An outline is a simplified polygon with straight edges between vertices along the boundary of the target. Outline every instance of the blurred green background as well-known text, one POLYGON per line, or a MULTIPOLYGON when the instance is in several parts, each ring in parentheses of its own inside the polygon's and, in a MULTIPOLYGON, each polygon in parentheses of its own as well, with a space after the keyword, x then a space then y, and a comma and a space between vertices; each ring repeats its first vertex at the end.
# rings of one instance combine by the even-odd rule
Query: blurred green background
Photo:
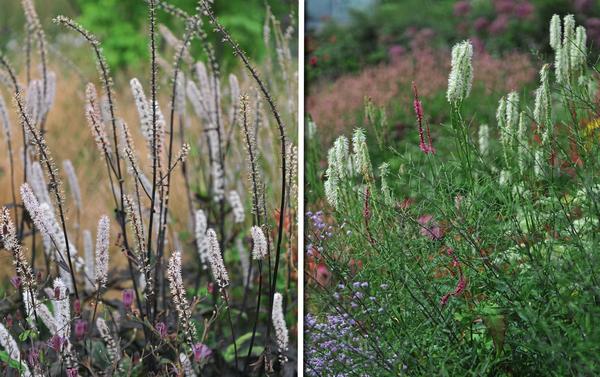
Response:
MULTIPOLYGON (((34 0, 42 23, 50 41, 61 40, 60 35, 67 35, 64 29, 52 24, 51 19, 60 13, 74 18, 102 40, 107 59, 113 69, 126 70, 136 70, 147 61, 148 53, 147 21, 149 17, 145 0, 34 0)), ((290 22, 290 15, 297 17, 298 3, 294 0, 216 0, 214 7, 221 22, 230 32, 254 61, 260 61, 264 53, 262 38, 266 3, 270 6, 273 13, 283 23, 284 29, 290 22)), ((2 0, 2 9, 0 13, 0 47, 14 51, 21 49, 24 31, 24 18, 20 0, 2 0)), ((183 23, 159 10, 159 21, 165 24, 177 35, 183 34, 183 23)), ((221 44, 214 44, 221 59, 225 71, 233 69, 235 59, 229 50, 224 50, 221 44)), ((192 13, 198 3, 193 0, 170 0, 169 3, 192 13)), ((61 46, 64 53, 72 59, 77 59, 76 51, 67 51, 69 38, 61 46)), ((193 49, 194 55, 199 55, 201 49, 194 45, 193 49)), ((211 40, 215 41, 215 35, 209 32, 211 40)))

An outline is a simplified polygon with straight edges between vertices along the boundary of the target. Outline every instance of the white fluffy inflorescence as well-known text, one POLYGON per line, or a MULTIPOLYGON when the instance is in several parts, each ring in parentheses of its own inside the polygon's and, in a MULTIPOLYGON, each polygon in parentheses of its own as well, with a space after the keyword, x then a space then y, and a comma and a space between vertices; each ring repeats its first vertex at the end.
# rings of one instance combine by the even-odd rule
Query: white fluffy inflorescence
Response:
POLYGON ((231 190, 228 195, 229 204, 231 205, 233 213, 234 221, 236 223, 243 223, 245 218, 245 214, 244 207, 240 198, 239 194, 235 190, 231 190))
POLYGON ((489 149, 489 127, 487 124, 483 124, 479 126, 478 137, 478 141, 480 152, 482 156, 487 156, 489 149))
POLYGON ((467 40, 457 44, 453 47, 452 51, 451 70, 448 81, 447 98, 450 103, 456 103, 462 101, 470 94, 473 76, 473 69, 472 64, 473 48, 471 42, 467 40))
POLYGON ((82 208, 82 202, 80 188, 76 173, 72 164, 70 160, 63 160, 63 167, 66 173, 69 184, 73 198, 75 204, 80 211, 82 208))
POLYGON ((538 125, 543 125, 547 128, 551 128, 551 101, 549 83, 549 65, 545 64, 540 71, 540 85, 535 92, 535 99, 533 115, 535 120, 538 125))
POLYGON ((94 286, 93 281, 95 272, 95 258, 93 246, 92 235, 90 231, 86 229, 83 233, 84 262, 85 262, 84 266, 85 280, 84 278, 85 290, 88 294, 94 291, 94 286))
POLYGON ((186 339, 190 345, 193 343, 193 330, 190 324, 191 312, 189 304, 187 299, 182 276, 181 253, 178 251, 174 251, 169 261, 167 272, 167 277, 169 281, 171 294, 179 320, 183 328, 186 339))
POLYGON ((252 256, 254 260, 260 260, 264 259, 267 254, 267 241, 265 236, 261 228, 257 226, 253 226, 251 229, 252 241, 253 241, 252 256))
POLYGON ((288 349, 289 337, 288 330, 286 326, 283 310, 283 298, 280 293, 276 292, 273 298, 273 303, 272 316, 273 326, 275 330, 276 340, 278 350, 283 361, 287 360, 286 354, 288 349))
POLYGON ((510 156, 514 148, 515 144, 518 125, 519 111, 519 96, 517 92, 510 92, 506 98, 502 97, 499 102, 496 115, 500 135, 500 139, 503 150, 503 155, 506 163, 508 166, 510 156))
POLYGON ((585 67, 587 62, 587 37, 585 28, 581 25, 575 29, 575 20, 574 16, 569 14, 563 18, 563 28, 561 36, 560 18, 557 14, 553 16, 550 23, 550 45, 555 52, 555 73, 557 82, 564 85, 571 83, 571 79, 577 77, 585 67))
POLYGON ((196 377, 196 374, 193 369, 192 364, 190 360, 186 355, 185 353, 180 353, 179 358, 181 365, 185 375, 185 377, 196 377))
POLYGON ((227 271, 225 267, 216 233, 210 228, 207 232, 208 247, 209 261, 213 277, 220 288, 226 288, 229 284, 229 277, 227 271))
POLYGON ((96 248, 95 271, 95 280, 98 289, 105 287, 108 279, 109 249, 109 244, 110 222, 108 216, 102 216, 98 222, 97 233, 96 248))
POLYGON ((64 339, 69 339, 70 335, 71 321, 70 303, 67 288, 61 278, 56 278, 54 281, 54 286, 55 296, 53 300, 54 312, 54 322, 55 320, 57 334, 64 339))
POLYGON ((352 137, 353 151, 353 161, 358 172, 363 175, 363 177, 366 181, 370 181, 372 178, 372 169, 365 133, 363 129, 357 128, 354 132, 352 137))
POLYGON ((106 344, 107 349, 109 358, 112 364, 115 365, 121 359, 120 353, 120 349, 118 344, 112 336, 109 328, 106 322, 102 317, 98 317, 96 321, 96 325, 100 335, 106 344))
POLYGON ((207 269, 209 257, 208 252, 208 244, 206 236, 207 226, 207 219, 204 211, 200 210, 196 210, 195 215, 195 237, 197 249, 202 267, 203 269, 207 269))
POLYGON ((393 205, 394 201, 391 189, 388 183, 387 177, 389 176, 390 172, 389 163, 385 162, 380 165, 379 170, 381 182, 381 191, 384 201, 388 205, 393 205))

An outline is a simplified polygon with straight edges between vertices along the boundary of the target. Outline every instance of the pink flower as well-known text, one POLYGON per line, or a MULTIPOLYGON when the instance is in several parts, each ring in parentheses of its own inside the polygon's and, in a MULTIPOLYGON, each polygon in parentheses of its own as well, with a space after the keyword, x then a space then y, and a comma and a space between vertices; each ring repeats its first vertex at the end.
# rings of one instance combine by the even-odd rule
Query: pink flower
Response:
POLYGON ((166 324, 163 322, 158 322, 155 327, 161 338, 166 338, 166 337, 168 333, 166 324))
POLYGON ((419 98, 417 87, 413 80, 412 86, 414 95, 413 106, 417 119, 419 135, 420 140, 419 144, 419 148, 426 154, 435 153, 435 150, 432 145, 430 134, 429 126, 427 124, 427 132, 428 144, 425 143, 423 125, 422 127, 424 113, 422 104, 419 98))
POLYGON ((207 346, 201 343, 197 343, 193 345, 192 350, 193 351, 194 359, 196 362, 200 362, 208 358, 212 355, 212 350, 207 346))
POLYGON ((78 369, 76 368, 68 368, 67 371, 67 376, 70 377, 77 377, 78 375, 78 369))
POLYGON ((318 283, 322 286, 328 286, 331 280, 331 274, 325 264, 322 263, 317 266, 316 273, 316 279, 318 283))
POLYGON ((531 3, 527 2, 522 2, 524 3, 520 3, 515 6, 514 11, 516 17, 521 19, 525 19, 530 18, 533 13, 535 9, 535 8, 531 3))
POLYGON ((18 290, 20 287, 22 282, 20 277, 16 276, 13 276, 10 280, 11 284, 18 290))
POLYGON ((509 19, 508 15, 503 14, 499 16, 489 25, 488 30, 491 34, 496 35, 503 33, 506 29, 508 25, 509 19))
POLYGON ((484 30, 488 27, 489 23, 489 21, 484 17, 478 17, 474 22, 474 24, 473 24, 476 31, 480 32, 484 30))
POLYGON ((513 1, 514 0, 495 0, 494 3, 495 9, 497 13, 501 14, 505 14, 512 13, 513 10, 515 5, 513 1))
POLYGON ((35 347, 33 347, 29 350, 28 357, 28 361, 31 366, 37 366, 39 362, 39 349, 35 347))
POLYGON ((49 340, 48 345, 51 348, 57 353, 61 352, 63 346, 66 340, 59 335, 58 334, 54 334, 54 336, 49 340))
POLYGON ((84 336, 87 331, 88 326, 86 321, 81 319, 77 319, 75 323, 75 333, 76 337, 80 339, 84 336))
POLYGON ((470 12, 471 8, 469 1, 465 0, 461 0, 463 1, 459 1, 454 4, 454 15, 457 17, 463 17, 467 15, 470 12))
POLYGON ((79 299, 75 299, 73 305, 74 314, 77 316, 79 316, 81 313, 81 303, 79 299))
POLYGON ((133 303, 134 297, 134 293, 132 289, 124 289, 122 293, 122 299, 124 306, 128 309, 130 309, 133 303))

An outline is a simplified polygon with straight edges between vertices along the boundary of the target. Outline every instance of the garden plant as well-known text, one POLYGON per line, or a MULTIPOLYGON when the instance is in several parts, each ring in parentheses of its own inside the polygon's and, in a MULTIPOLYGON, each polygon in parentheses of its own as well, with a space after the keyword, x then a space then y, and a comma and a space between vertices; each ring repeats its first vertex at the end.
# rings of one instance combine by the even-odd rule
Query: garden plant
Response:
POLYGON ((0 300, 0 374, 8 376, 207 376, 290 375, 296 371, 294 337, 296 298, 295 231, 297 152, 294 144, 297 90, 293 23, 284 27, 266 5, 263 47, 266 57, 262 62, 251 62, 214 12, 212 1, 199 0, 192 15, 162 0, 146 0, 149 67, 147 77, 129 77, 126 86, 114 81, 100 42, 85 26, 58 14, 54 19, 57 28, 74 35, 97 66, 98 78, 90 77, 79 93, 68 99, 62 90, 76 75, 67 54, 49 54, 49 43, 31 0, 21 0, 28 31, 21 57, 0 52, 0 121, 3 131, 2 158, 8 168, 2 178, 2 206, 0 216, 0 253, 14 264, 3 281, 0 300), (237 58, 240 69, 228 76, 222 74, 219 60, 206 32, 218 34, 221 48, 237 58), (185 27, 182 35, 176 35, 156 20, 160 13, 185 27), (92 180, 94 199, 103 191, 107 201, 85 201, 93 193, 81 190, 80 183, 92 180), (79 144, 78 154, 68 158, 57 145, 79 144), (82 155, 91 155, 89 166, 77 162, 82 155), (62 112, 75 115, 55 122, 62 112), (103 215, 92 218, 97 207, 103 215))
POLYGON ((410 90, 414 126, 401 143, 389 137, 385 110, 367 103, 363 127, 355 129, 351 138, 340 136, 324 157, 318 141, 324 125, 307 122, 305 245, 306 264, 305 373, 309 376, 591 376, 600 374, 600 286, 598 281, 600 208, 600 101, 596 90, 600 76, 595 61, 590 55, 585 27, 576 25, 574 16, 552 16, 548 38, 553 57, 541 65, 535 90, 517 88, 494 100, 498 107, 485 106, 493 94, 474 96, 471 92, 477 57, 470 40, 455 44, 448 59, 451 63, 445 94, 446 123, 429 122, 428 103, 419 96, 420 81, 413 82, 410 90), (327 158, 327 170, 320 170, 320 160, 327 158))

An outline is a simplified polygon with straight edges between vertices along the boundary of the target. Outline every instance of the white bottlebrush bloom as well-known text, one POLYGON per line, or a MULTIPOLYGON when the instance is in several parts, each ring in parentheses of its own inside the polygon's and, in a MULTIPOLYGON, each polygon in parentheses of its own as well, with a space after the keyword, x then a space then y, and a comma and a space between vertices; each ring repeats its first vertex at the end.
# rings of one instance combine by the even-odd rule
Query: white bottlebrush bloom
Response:
POLYGON ((262 227, 254 226, 251 228, 252 242, 253 240, 252 256, 254 260, 260 260, 264 259, 267 254, 267 240, 261 228, 262 227))
POLYGON ((578 26, 575 33, 575 39, 571 45, 570 52, 570 57, 572 69, 577 70, 583 69, 587 63, 587 40, 586 29, 582 26, 578 26))
POLYGON ((388 183, 387 178, 390 174, 389 169, 389 164, 385 162, 380 165, 379 169, 381 182, 381 191, 384 201, 388 205, 393 205, 393 201, 394 202, 392 193, 388 183))
POLYGON ((0 345, 6 352, 11 359, 20 362, 21 367, 22 369, 21 376, 26 377, 32 376, 27 365, 24 360, 22 360, 18 344, 1 322, 0 324, 0 345))
POLYGON ((11 141, 11 127, 10 118, 9 118, 5 100, 4 101, 4 97, 0 94, 0 121, 2 122, 2 126, 3 132, 5 138, 5 142, 10 141, 11 141))
POLYGON ((482 124, 479 128, 478 135, 478 139, 479 149, 482 156, 487 156, 489 151, 489 137, 490 139, 489 130, 489 126, 486 124, 482 124))
POLYGON ((179 353, 179 358, 185 377, 196 377, 196 374, 193 369, 192 364, 190 360, 186 355, 185 353, 179 353))
POLYGON ((102 216, 98 223, 96 244, 95 275, 95 282, 98 289, 106 287, 106 285, 108 278, 109 250, 110 224, 109 218, 106 216, 102 216))
POLYGON ((69 297, 66 286, 61 278, 55 278, 54 283, 55 297, 53 298, 54 314, 54 319, 56 326, 57 334, 64 339, 69 339, 71 326, 71 317, 69 297))
POLYGON ((238 237, 236 240, 236 247, 240 260, 243 277, 244 286, 247 283, 250 288, 252 286, 252 282, 249 278, 250 261, 249 254, 243 244, 242 239, 238 237))
POLYGON ((116 340, 112 336, 108 325, 104 319, 99 316, 96 321, 96 325, 100 335, 106 344, 108 355, 110 360, 113 365, 117 363, 121 359, 120 352, 120 348, 116 340))
POLYGON ((533 111, 534 119, 538 125, 544 125, 548 128, 550 126, 551 108, 551 103, 549 81, 549 65, 545 64, 540 71, 540 85, 535 93, 534 112, 533 111))
POLYGON ((243 223, 245 218, 245 210, 239 195, 236 190, 231 190, 228 195, 229 204, 231 205, 235 224, 236 223, 243 223))
POLYGON ((334 159, 338 177, 341 179, 347 178, 352 173, 348 169, 348 160, 350 159, 349 150, 349 144, 348 139, 344 136, 339 136, 336 140, 332 149, 333 151, 333 156, 330 158, 334 159))
MULTIPOLYGON (((364 130, 360 128, 354 130, 352 141, 353 147, 353 161, 357 169, 363 176, 365 180, 370 181, 372 177, 372 167, 364 130)), ((341 167, 337 168, 340 169, 341 167)))
POLYGON ((288 349, 289 337, 288 330, 286 326, 283 310, 283 297, 279 292, 275 292, 273 299, 273 303, 272 316, 273 326, 275 330, 276 341, 279 353, 283 360, 287 360, 286 354, 288 349))
POLYGON ((188 343, 192 344, 193 340, 193 330, 190 323, 191 313, 190 307, 187 299, 182 276, 181 252, 175 250, 170 257, 167 272, 172 299, 176 309, 180 323, 183 328, 188 343))
POLYGON ((229 278, 228 273, 225 267, 216 233, 211 229, 207 230, 207 235, 209 250, 209 261, 213 277, 217 284, 221 288, 226 288, 229 284, 229 278))
POLYGON ((195 215, 195 237, 197 249, 202 267, 203 269, 207 269, 209 257, 208 254, 208 243, 206 235, 206 232, 208 228, 207 219, 205 213, 201 210, 196 210, 195 215))
POLYGON ((575 34, 575 17, 571 14, 567 14, 569 15, 564 16, 563 21, 563 47, 567 47, 574 42, 575 34))
POLYGON ((70 160, 63 160, 63 167, 66 173, 69 184, 73 198, 75 204, 80 211, 82 208, 82 202, 80 188, 79 184, 78 179, 73 166, 70 160))
POLYGON ((186 102, 185 101, 186 92, 185 79, 185 75, 179 70, 175 84, 175 102, 174 100, 175 110, 176 114, 181 115, 185 113, 186 102))
POLYGON ((40 203, 46 203, 51 204, 50 196, 48 191, 48 187, 46 182, 42 168, 38 161, 31 163, 29 173, 30 173, 29 180, 32 189, 36 197, 40 203))
POLYGON ((237 78, 234 74, 230 74, 229 77, 230 94, 231 102, 229 118, 229 123, 233 125, 237 117, 237 113, 239 109, 240 91, 239 83, 237 78))
POLYGON ((550 46, 555 50, 561 47, 562 32, 561 31, 561 21, 559 15, 554 14, 550 22, 550 46))
POLYGON ((46 90, 46 94, 44 99, 44 103, 43 114, 44 116, 48 114, 54 102, 56 93, 56 75, 54 71, 49 71, 47 77, 46 90))
POLYGON ((447 98, 450 103, 456 103, 462 101, 470 94, 473 76, 473 69, 472 64, 473 48, 471 42, 467 40, 453 46, 452 52, 451 69, 448 81, 447 98))
POLYGON ((95 273, 95 255, 94 253, 92 236, 90 231, 86 229, 83 232, 84 261, 85 262, 84 267, 85 279, 84 277, 85 290, 88 294, 94 291, 94 286, 93 281, 95 273))

